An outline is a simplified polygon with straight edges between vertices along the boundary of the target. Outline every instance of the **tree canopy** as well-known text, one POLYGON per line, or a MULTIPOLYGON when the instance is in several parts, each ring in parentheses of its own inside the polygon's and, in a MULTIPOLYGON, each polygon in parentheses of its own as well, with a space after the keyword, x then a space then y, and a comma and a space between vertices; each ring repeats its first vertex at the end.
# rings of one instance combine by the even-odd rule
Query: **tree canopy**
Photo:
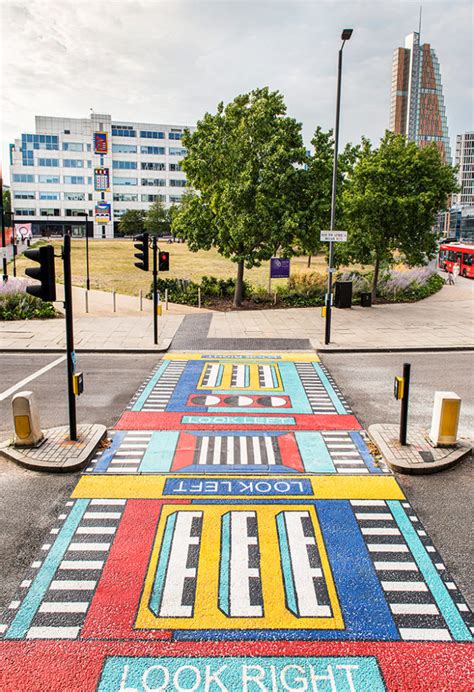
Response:
POLYGON ((295 205, 299 171, 295 165, 305 162, 305 153, 301 133, 301 125, 287 115, 283 96, 278 92, 263 88, 239 96, 226 106, 221 101, 215 114, 206 113, 193 133, 186 132, 183 141, 187 154, 182 164, 194 192, 186 194, 173 217, 172 227, 176 234, 186 239, 191 250, 217 248, 218 252, 237 264, 237 278, 234 299, 235 307, 241 304, 244 268, 256 266, 276 253, 292 254, 292 245, 298 229, 299 215, 295 205))
POLYGON ((145 230, 145 225, 146 212, 143 210, 128 209, 120 218, 118 229, 120 234, 126 236, 132 236, 143 233, 145 230))
POLYGON ((436 243, 432 229, 437 213, 446 208, 449 195, 457 190, 455 168, 443 162, 435 145, 420 147, 414 142, 407 140, 405 136, 386 131, 378 149, 373 148, 368 140, 363 139, 357 162, 345 186, 343 194, 344 224, 349 233, 348 243, 339 243, 336 249, 336 259, 339 263, 351 261, 374 264, 372 293, 375 298, 380 267, 403 261, 412 266, 425 263, 435 255, 436 243))
POLYGON ((161 200, 157 199, 150 207, 146 215, 145 224, 145 229, 152 235, 160 236, 169 234, 171 225, 170 218, 170 209, 165 208, 161 200))

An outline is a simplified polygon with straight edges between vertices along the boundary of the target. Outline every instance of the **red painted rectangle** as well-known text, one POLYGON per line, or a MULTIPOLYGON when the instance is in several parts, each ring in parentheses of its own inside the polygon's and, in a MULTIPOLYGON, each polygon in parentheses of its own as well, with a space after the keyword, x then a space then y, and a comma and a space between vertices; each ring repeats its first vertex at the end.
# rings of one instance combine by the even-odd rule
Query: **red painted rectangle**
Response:
POLYGON ((196 436, 181 431, 178 441, 172 464, 171 470, 176 471, 180 470, 193 464, 194 455, 196 447, 197 440, 196 436))
POLYGON ((282 457, 283 465, 302 472, 305 471, 298 446, 293 432, 278 436, 277 438, 281 456, 282 457))

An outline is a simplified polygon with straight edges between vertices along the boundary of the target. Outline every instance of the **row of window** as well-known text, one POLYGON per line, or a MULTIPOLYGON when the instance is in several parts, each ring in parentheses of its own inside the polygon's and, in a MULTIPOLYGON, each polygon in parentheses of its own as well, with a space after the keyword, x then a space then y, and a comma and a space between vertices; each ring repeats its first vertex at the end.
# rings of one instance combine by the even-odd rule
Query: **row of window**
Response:
MULTIPOLYGON (((64 192, 62 193, 58 191, 40 191, 38 194, 38 198, 35 191, 16 191, 14 194, 14 199, 18 199, 29 200, 33 199, 46 200, 58 200, 63 199, 67 201, 82 201, 86 199, 86 192, 64 192)), ((92 201, 92 193, 88 193, 88 199, 92 201)))
MULTIPOLYGON (((14 215, 18 217, 21 216, 82 216, 86 214, 92 216, 93 211, 84 209, 68 209, 62 210, 58 208, 43 208, 38 211, 34 208, 20 208, 14 210, 14 215)), ((152 203, 158 200, 164 202, 168 201, 171 203, 180 203, 182 198, 180 195, 147 194, 139 196, 142 202, 152 203)), ((119 195, 114 195, 114 201, 138 201, 138 195, 130 195, 130 200, 118 199, 119 195)), ((121 210, 114 210, 114 217, 118 218, 128 210, 126 208, 121 210)))
MULTIPOLYGON (((181 132, 171 132, 167 133, 160 131, 139 131, 139 138, 159 139, 163 139, 167 136, 168 139, 173 140, 181 140, 183 135, 181 132)), ((131 128, 126 128, 118 126, 112 126, 112 136, 133 137, 137 137, 137 131, 131 128)))
POLYGON ((12 178, 13 182, 24 183, 34 183, 36 182, 50 184, 59 184, 62 182, 65 184, 84 184, 87 179, 87 184, 92 185, 92 177, 74 176, 41 175, 27 174, 13 174, 12 178))
POLYGON ((141 186, 157 186, 186 187, 186 180, 182 179, 154 179, 142 178, 140 182, 139 179, 135 178, 117 177, 113 177, 113 185, 123 185, 136 186, 140 184, 141 181, 141 186))

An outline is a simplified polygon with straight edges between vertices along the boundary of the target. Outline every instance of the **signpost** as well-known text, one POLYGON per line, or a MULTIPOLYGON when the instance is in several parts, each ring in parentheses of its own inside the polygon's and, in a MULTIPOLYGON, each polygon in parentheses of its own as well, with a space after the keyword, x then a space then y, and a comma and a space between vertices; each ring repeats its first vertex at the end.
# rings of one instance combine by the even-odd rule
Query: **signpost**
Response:
MULTIPOLYGON (((335 271, 332 266, 333 258, 333 242, 347 242, 347 231, 337 231, 332 229, 330 230, 320 230, 320 240, 324 242, 329 242, 329 265, 327 270, 328 272, 328 288, 325 301, 326 302, 324 316, 326 321, 325 324, 325 344, 327 345, 330 341, 331 321, 332 299, 332 275, 335 271)), ((333 199, 331 217, 331 226, 334 222, 334 215, 335 187, 333 190, 333 199)), ((335 184, 335 176, 333 179, 333 188, 335 184)), ((335 156, 335 167, 337 164, 337 159, 335 156)))
POLYGON ((271 258, 270 263, 270 279, 279 278, 289 278, 290 274, 290 259, 284 258, 271 258))
POLYGON ((320 233, 320 240, 328 242, 347 242, 347 231, 341 231, 322 230, 320 233))

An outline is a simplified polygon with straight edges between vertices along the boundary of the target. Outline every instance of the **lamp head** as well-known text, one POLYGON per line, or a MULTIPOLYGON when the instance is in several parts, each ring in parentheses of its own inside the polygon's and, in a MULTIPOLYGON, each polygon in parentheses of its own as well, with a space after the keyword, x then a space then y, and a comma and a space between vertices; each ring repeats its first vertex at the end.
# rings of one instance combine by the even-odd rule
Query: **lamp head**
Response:
POLYGON ((345 29, 342 31, 341 38, 342 40, 346 41, 350 39, 353 32, 353 29, 345 29))

